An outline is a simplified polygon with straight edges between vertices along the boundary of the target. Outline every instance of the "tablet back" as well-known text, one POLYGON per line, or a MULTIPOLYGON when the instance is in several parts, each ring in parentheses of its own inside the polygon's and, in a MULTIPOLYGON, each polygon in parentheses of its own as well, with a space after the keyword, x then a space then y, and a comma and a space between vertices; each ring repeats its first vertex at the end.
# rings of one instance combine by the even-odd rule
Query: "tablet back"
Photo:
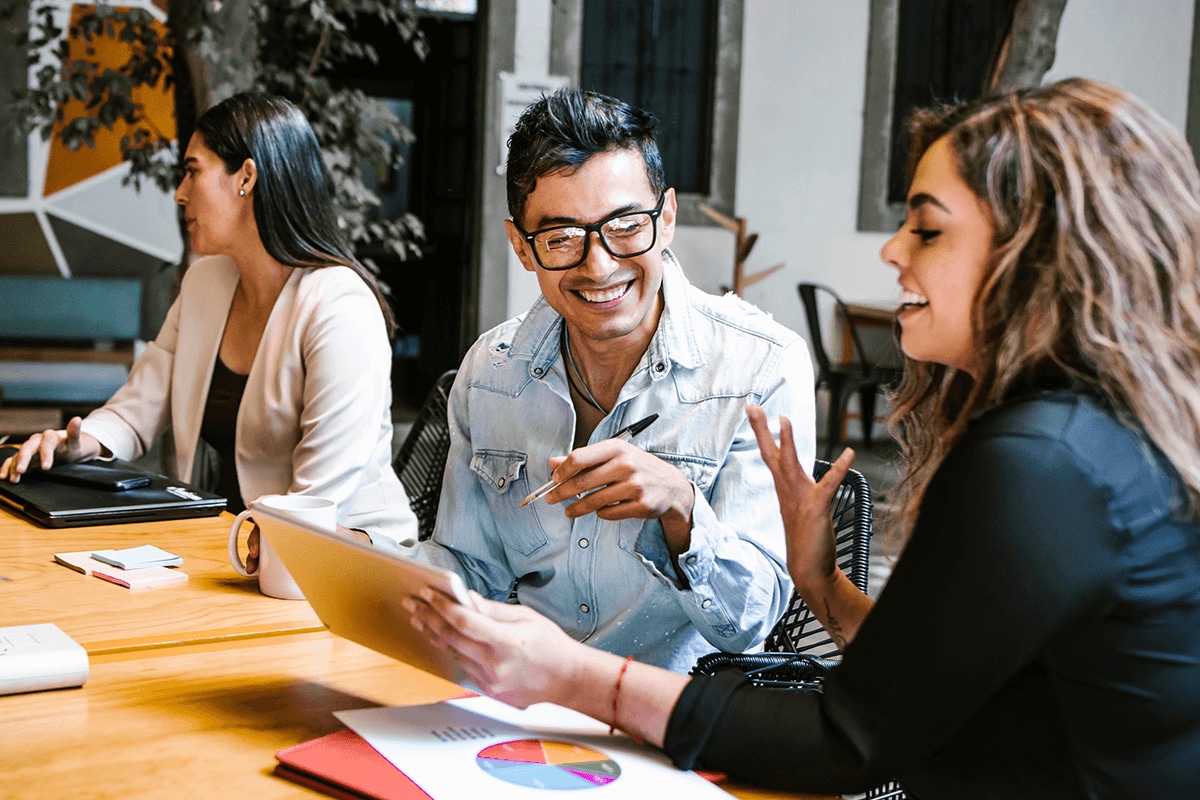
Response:
POLYGON ((395 555, 338 535, 329 534, 273 514, 269 508, 254 508, 254 519, 323 623, 335 633, 384 654, 459 684, 466 678, 451 654, 434 648, 410 623, 410 614, 401 606, 403 599, 429 586, 462 602, 470 602, 465 585, 459 575, 422 561, 395 555))

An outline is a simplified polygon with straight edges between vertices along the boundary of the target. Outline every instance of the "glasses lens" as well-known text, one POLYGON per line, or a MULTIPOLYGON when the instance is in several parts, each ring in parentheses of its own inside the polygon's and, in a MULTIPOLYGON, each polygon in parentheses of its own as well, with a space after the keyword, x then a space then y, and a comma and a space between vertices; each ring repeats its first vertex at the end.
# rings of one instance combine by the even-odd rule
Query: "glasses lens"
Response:
POLYGON ((541 264, 550 269, 568 268, 582 262, 587 235, 587 231, 580 227, 564 227, 543 231, 535 236, 533 242, 541 264))
POLYGON ((601 232, 611 253, 618 257, 631 257, 645 252, 654 244, 655 230, 653 215, 640 212, 605 221, 601 232))

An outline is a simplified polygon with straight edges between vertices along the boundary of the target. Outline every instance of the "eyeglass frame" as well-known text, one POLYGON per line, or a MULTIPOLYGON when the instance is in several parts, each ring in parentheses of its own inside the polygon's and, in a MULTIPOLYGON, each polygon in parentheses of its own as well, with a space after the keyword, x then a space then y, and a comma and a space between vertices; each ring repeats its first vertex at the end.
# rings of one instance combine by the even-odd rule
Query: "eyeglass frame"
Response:
POLYGON ((579 267, 586 261, 590 250, 591 235, 594 231, 598 235, 604 249, 613 257, 622 259, 633 258, 643 255, 653 249, 657 243, 657 222, 662 213, 665 203, 666 192, 663 192, 655 208, 651 209, 640 209, 618 212, 592 224, 580 224, 576 223, 550 226, 527 233, 515 220, 511 220, 514 227, 530 246, 535 261, 540 268, 547 271, 565 271, 579 267), (638 214, 648 214, 651 218, 653 237, 651 243, 644 249, 635 253, 620 255, 614 252, 608 243, 601 227, 612 220, 638 214), (543 263, 533 240, 538 236, 546 232, 567 228, 578 228, 584 230, 584 244, 580 259, 577 263, 564 267, 549 267, 543 263))

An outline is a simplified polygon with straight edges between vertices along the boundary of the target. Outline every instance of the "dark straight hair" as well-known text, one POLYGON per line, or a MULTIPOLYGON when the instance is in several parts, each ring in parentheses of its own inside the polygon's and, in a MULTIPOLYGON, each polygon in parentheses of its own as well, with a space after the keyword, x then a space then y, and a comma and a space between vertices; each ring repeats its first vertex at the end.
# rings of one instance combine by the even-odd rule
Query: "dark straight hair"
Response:
POLYGON ((306 118, 296 106, 284 98, 261 92, 245 92, 234 95, 209 109, 196 121, 195 131, 231 174, 241 168, 246 159, 253 159, 258 170, 253 209, 261 241, 270 256, 289 267, 312 268, 347 266, 356 272, 370 288, 381 308, 389 337, 395 330, 395 318, 374 276, 357 260, 339 229, 320 147, 306 118))
POLYGON ((518 225, 522 225, 526 202, 541 177, 561 170, 570 171, 580 166, 592 156, 607 151, 638 148, 642 156, 651 188, 656 198, 661 197, 666 185, 661 158, 654 132, 655 118, 648 112, 612 97, 574 87, 565 87, 536 101, 522 113, 508 142, 506 182, 509 214, 518 225))

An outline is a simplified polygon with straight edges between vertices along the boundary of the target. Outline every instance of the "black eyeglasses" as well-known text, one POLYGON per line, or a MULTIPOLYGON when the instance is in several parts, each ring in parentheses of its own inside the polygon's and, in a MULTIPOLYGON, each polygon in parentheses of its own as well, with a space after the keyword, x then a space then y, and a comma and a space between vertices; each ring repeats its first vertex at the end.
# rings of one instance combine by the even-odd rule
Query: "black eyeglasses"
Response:
POLYGON ((551 271, 569 270, 583 263, 588 255, 592 231, 597 233, 605 250, 615 258, 631 258, 644 254, 654 247, 657 237, 657 220, 661 214, 665 200, 665 192, 654 209, 622 212, 590 225, 567 225, 550 227, 527 233, 514 220, 514 225, 526 241, 531 244, 537 263, 541 268, 551 271))

